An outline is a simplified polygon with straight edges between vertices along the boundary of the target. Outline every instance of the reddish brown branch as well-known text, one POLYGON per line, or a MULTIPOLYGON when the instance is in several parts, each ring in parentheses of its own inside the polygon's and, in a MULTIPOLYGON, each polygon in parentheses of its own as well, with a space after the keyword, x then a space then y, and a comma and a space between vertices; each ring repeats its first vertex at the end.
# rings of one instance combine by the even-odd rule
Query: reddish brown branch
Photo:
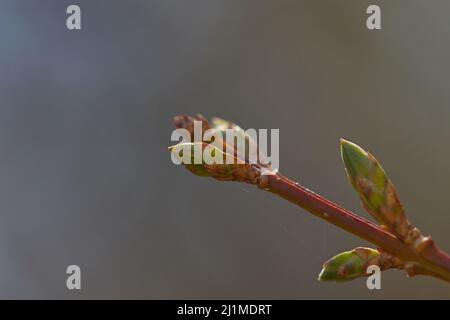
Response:
POLYGON ((323 197, 313 192, 293 181, 279 174, 265 176, 261 181, 261 187, 303 208, 316 216, 329 222, 363 239, 376 245, 385 251, 405 261, 416 263, 420 266, 421 274, 425 274, 439 278, 444 280, 450 282, 450 256, 437 247, 435 243, 430 240, 426 247, 420 252, 402 242, 393 235, 382 228, 323 197))

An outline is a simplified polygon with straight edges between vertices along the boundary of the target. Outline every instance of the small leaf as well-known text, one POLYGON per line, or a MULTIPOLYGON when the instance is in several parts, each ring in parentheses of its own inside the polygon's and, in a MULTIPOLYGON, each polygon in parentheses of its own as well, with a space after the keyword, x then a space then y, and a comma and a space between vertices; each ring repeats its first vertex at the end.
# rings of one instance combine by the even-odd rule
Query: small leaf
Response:
POLYGON ((379 222, 387 227, 402 240, 408 239, 409 243, 415 239, 409 239, 413 233, 413 228, 407 218, 402 205, 399 199, 396 189, 379 163, 372 155, 353 143, 345 140, 341 138, 341 153, 349 179, 351 183, 359 195, 364 208, 379 222))
POLYGON ((328 281, 343 282, 352 280, 361 277, 367 276, 366 269, 371 265, 378 265, 380 255, 379 251, 375 250, 375 249, 359 247, 350 251, 343 252, 335 256, 326 262, 324 264, 318 278, 319 281, 328 281))

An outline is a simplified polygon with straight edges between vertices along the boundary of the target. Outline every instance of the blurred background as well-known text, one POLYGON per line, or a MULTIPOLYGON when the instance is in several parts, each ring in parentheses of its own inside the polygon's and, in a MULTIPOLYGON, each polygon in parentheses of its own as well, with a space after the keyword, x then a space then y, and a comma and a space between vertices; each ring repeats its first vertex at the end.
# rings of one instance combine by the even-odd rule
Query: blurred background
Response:
POLYGON ((431 234, 444 250, 450 251, 450 209, 446 202, 450 195, 450 85, 449 1, 257 0, 165 0, 27 1, 1 0, 0 11, 0 298, 276 299, 351 298, 361 299, 450 298, 450 285, 431 278, 407 279, 403 272, 389 271, 382 273, 382 290, 369 292, 364 279, 345 284, 319 283, 316 279, 323 262, 337 253, 368 244, 314 217, 290 203, 248 185, 199 178, 172 163, 166 147, 171 144, 172 116, 182 113, 217 116, 234 121, 245 128, 280 128, 280 170, 304 185, 367 217, 345 176, 338 149, 338 138, 346 137, 376 154, 396 185, 411 219, 426 234, 431 234), (366 7, 377 3, 382 9, 382 31, 369 31, 366 27, 366 7), (66 30, 66 7, 75 3, 82 9, 82 31, 66 30), (66 268, 73 263, 82 269, 82 291, 66 290, 66 268))

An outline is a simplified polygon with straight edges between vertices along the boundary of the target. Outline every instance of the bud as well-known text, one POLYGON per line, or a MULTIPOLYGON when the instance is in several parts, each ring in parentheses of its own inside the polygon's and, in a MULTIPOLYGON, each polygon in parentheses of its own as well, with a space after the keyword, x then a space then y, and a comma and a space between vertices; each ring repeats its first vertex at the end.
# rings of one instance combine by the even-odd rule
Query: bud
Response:
POLYGON ((341 138, 341 153, 348 177, 351 183, 359 195, 364 208, 380 223, 384 225, 399 238, 412 246, 417 240, 422 238, 420 232, 410 224, 407 218, 402 205, 399 199, 396 189, 379 163, 372 155, 353 143, 345 140, 341 138))
POLYGON ((210 177, 223 181, 240 181, 259 185, 260 173, 258 169, 247 163, 238 163, 238 159, 232 155, 226 153, 214 146, 214 145, 201 142, 196 142, 194 143, 181 143, 171 147, 169 147, 169 151, 173 153, 189 171, 199 176, 210 177), (195 155, 196 148, 200 148, 202 152, 202 157, 199 162, 195 155), (228 163, 226 162, 229 158, 233 159, 233 163, 228 163))
POLYGON ((326 262, 324 264, 318 278, 319 281, 328 281, 343 282, 352 280, 361 277, 367 276, 367 268, 371 265, 379 265, 380 259, 380 252, 374 249, 360 247, 349 251, 343 252, 335 256, 326 262))
POLYGON ((178 115, 173 118, 173 122, 176 128, 180 129, 184 129, 188 130, 191 136, 192 140, 191 142, 194 142, 194 124, 196 121, 201 122, 202 133, 201 133, 203 137, 204 132, 211 128, 209 123, 207 119, 203 116, 200 114, 198 114, 194 117, 193 117, 186 115, 178 115))

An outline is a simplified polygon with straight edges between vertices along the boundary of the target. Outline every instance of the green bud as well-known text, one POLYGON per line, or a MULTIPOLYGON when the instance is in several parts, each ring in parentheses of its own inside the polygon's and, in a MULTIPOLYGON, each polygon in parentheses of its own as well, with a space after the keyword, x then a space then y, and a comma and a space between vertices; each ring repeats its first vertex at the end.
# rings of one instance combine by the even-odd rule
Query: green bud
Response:
POLYGON ((399 199, 396 189, 379 163, 372 155, 353 143, 345 140, 341 139, 341 153, 348 177, 351 183, 359 195, 364 207, 377 221, 386 226, 401 239, 409 238, 412 228, 407 218, 402 205, 399 199))
POLYGON ((180 162, 191 172, 196 175, 206 177, 212 177, 219 180, 226 181, 241 181, 256 184, 258 181, 260 175, 259 171, 248 163, 239 164, 236 157, 224 152, 212 144, 208 144, 203 142, 195 142, 193 143, 181 143, 168 148, 174 158, 180 162))
POLYGON ((249 143, 255 143, 251 137, 247 134, 246 134, 245 130, 240 127, 237 125, 229 121, 216 117, 215 117, 211 119, 212 126, 216 129, 222 132, 223 132, 228 129, 231 129, 235 131, 236 137, 238 141, 244 141, 248 144, 249 143))
POLYGON ((352 280, 361 277, 367 276, 367 268, 371 265, 378 265, 380 254, 377 250, 369 248, 360 247, 353 250, 340 253, 329 260, 324 264, 318 278, 319 281, 326 281, 343 282, 352 280))

